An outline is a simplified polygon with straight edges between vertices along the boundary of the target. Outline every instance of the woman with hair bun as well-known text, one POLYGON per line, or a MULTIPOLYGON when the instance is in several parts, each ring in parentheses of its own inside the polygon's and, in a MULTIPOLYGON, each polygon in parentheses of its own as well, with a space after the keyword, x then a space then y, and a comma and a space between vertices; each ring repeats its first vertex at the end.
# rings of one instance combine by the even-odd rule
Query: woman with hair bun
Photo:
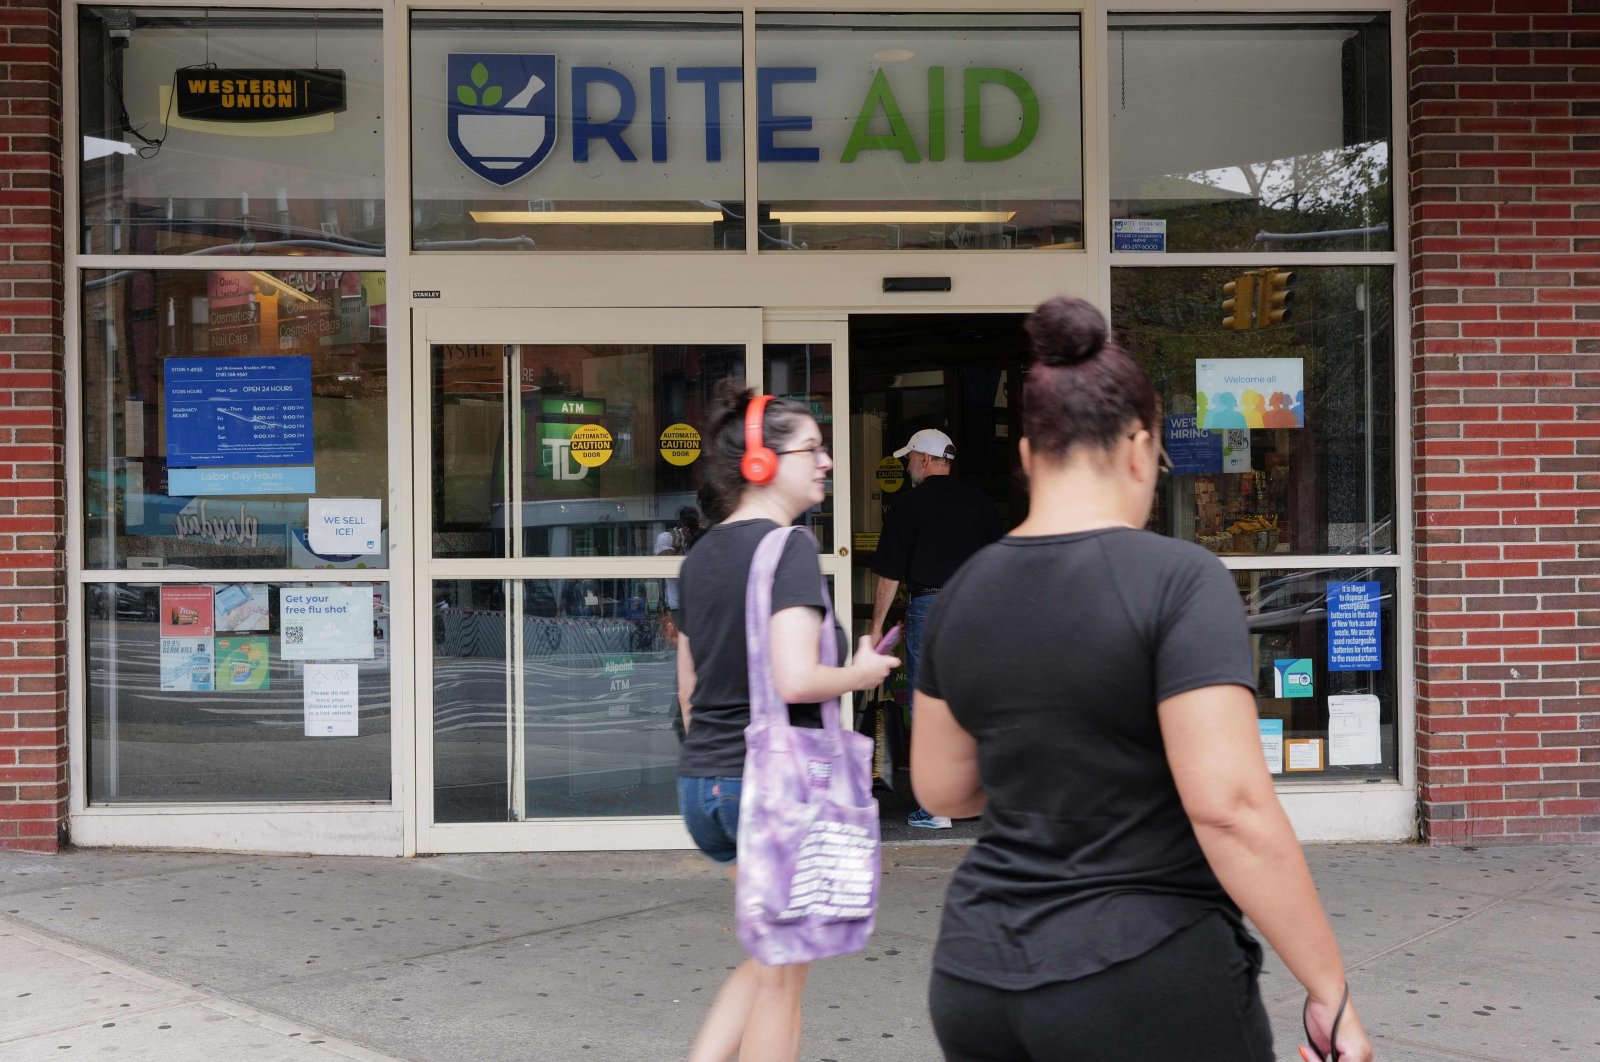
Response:
POLYGON ((1112 339, 1100 311, 1080 300, 1056 297, 1027 319, 1034 361, 1024 386, 1020 459, 1031 493, 1029 516, 1010 535, 974 556, 945 588, 930 619, 917 681, 911 764, 915 795, 934 814, 983 817, 984 831, 950 881, 934 958, 929 1000, 936 1034, 948 1062, 1107 1062, 1132 1059, 1271 1060, 1271 1029, 1257 987, 1262 952, 1243 923, 1241 908, 1308 991, 1303 1020, 1316 1057, 1369 1062, 1373 1050, 1348 997, 1340 952, 1260 753, 1251 652, 1239 593, 1220 561, 1200 547, 1144 531, 1163 459, 1157 394, 1141 366, 1112 339))
MULTIPOLYGON (((789 525, 823 500, 832 462, 818 423, 800 403, 724 388, 704 442, 706 482, 700 493, 701 506, 713 525, 700 536, 686 556, 679 577, 680 630, 677 661, 680 705, 687 734, 681 747, 678 785, 680 809, 691 837, 706 856, 735 876, 740 792, 746 752, 744 730, 751 720, 745 609, 747 581, 757 546, 770 531, 789 525), (752 467, 746 457, 768 449, 766 467, 752 467), (753 403, 760 403, 756 432, 746 426, 753 403)), ((824 604, 817 552, 805 536, 791 535, 778 564, 772 592, 771 665, 777 689, 790 706, 794 725, 820 726, 820 702, 879 685, 899 660, 875 653, 864 637, 851 663, 837 668, 819 663, 820 638, 842 638, 842 631, 823 629, 824 604)), ((690 1053, 690 1062, 792 1062, 801 1039, 801 1001, 809 965, 768 966, 749 957, 723 983, 690 1053)))

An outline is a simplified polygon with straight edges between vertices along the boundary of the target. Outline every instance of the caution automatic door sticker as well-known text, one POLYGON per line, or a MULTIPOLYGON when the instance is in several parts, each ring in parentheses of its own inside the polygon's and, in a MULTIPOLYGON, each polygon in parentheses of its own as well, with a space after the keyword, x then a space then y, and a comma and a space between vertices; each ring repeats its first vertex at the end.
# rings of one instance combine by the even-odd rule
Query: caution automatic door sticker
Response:
POLYGON ((875 477, 879 487, 884 493, 894 493, 899 491, 903 485, 905 478, 905 467, 900 460, 891 455, 882 459, 875 471, 875 477))
POLYGON ((660 453, 663 459, 674 466, 686 466, 695 462, 701 454, 701 436, 695 427, 682 422, 672 424, 665 428, 660 435, 660 453))
POLYGON ((595 468, 603 465, 611 458, 613 451, 613 442, 611 434, 603 426, 595 424, 586 424, 579 427, 573 432, 570 443, 570 453, 574 461, 587 468, 595 468))

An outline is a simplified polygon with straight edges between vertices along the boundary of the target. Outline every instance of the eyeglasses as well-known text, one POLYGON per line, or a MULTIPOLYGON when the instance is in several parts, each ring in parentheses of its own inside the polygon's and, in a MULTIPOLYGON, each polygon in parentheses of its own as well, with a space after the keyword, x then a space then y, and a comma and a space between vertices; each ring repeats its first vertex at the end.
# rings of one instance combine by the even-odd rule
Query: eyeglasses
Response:
POLYGON ((818 454, 822 457, 831 457, 831 452, 828 445, 822 441, 809 446, 775 451, 776 456, 801 453, 811 454, 814 460, 818 459, 818 454))

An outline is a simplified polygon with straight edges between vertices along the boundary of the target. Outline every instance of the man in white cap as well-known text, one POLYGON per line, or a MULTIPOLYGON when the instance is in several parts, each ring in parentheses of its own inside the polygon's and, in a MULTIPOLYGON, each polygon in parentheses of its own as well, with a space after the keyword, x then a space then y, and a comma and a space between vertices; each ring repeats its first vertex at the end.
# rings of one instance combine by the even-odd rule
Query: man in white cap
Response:
MULTIPOLYGON (((944 431, 930 428, 918 431, 893 456, 907 460, 907 472, 914 489, 888 512, 872 566, 877 579, 870 635, 875 643, 882 637, 883 626, 902 580, 908 584, 909 598, 904 619, 908 685, 914 694, 924 624, 942 586, 974 552, 1002 537, 1003 529, 990 496, 950 476, 956 453, 954 443, 944 431)), ((950 828, 951 820, 919 808, 908 818, 909 825, 932 829, 950 828)))

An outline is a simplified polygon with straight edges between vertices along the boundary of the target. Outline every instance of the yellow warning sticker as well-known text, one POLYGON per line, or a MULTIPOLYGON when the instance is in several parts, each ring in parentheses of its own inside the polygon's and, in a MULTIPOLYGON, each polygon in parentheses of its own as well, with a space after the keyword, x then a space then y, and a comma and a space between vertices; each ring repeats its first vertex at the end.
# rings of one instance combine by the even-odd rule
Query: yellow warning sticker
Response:
POLYGON ((663 459, 674 466, 687 466, 697 460, 701 452, 701 435, 692 425, 680 422, 670 425, 663 430, 660 436, 660 453, 663 459))
POLYGON ((854 549, 858 552, 873 552, 877 550, 881 532, 854 532, 852 538, 854 549))
POLYGON ((575 429, 570 439, 570 452, 573 460, 584 467, 593 468, 603 465, 611 458, 613 450, 612 436, 603 426, 595 424, 584 424, 575 429))
POLYGON ((905 480, 905 467, 897 457, 889 456, 882 460, 875 471, 875 477, 879 487, 884 493, 895 493, 901 488, 905 480))

